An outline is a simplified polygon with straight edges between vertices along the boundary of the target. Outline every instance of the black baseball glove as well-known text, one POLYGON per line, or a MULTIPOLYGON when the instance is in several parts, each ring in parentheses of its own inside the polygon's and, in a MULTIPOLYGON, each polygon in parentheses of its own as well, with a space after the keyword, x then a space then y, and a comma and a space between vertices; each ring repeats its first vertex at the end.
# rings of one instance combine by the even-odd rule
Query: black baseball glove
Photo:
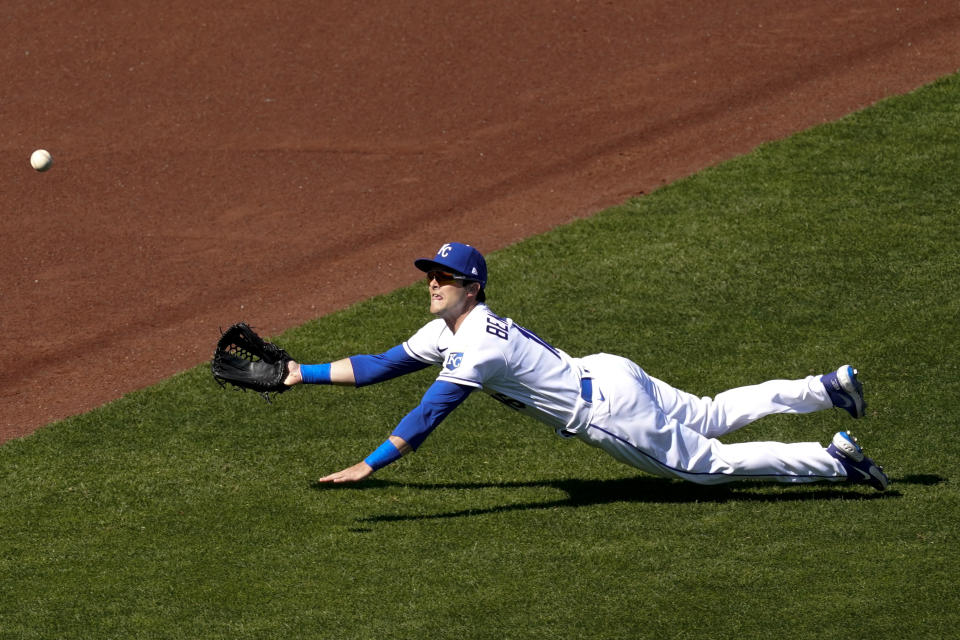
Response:
POLYGON ((241 322, 230 326, 222 335, 217 344, 211 363, 212 374, 217 383, 224 387, 228 383, 242 390, 250 389, 261 394, 269 402, 271 393, 281 393, 291 388, 283 383, 288 374, 287 365, 292 359, 285 350, 270 342, 265 341, 245 323, 241 322))

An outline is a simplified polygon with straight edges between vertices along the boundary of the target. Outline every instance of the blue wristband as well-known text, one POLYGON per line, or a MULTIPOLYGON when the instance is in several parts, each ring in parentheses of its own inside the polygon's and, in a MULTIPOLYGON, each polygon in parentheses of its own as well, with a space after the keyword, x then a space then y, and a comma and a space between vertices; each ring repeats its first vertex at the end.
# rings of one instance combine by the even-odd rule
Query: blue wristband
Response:
POLYGON ((300 365, 300 371, 303 383, 308 384, 331 384, 331 363, 324 364, 308 365, 300 365))
POLYGON ((382 444, 363 461, 375 471, 386 466, 402 457, 400 450, 388 439, 382 444))

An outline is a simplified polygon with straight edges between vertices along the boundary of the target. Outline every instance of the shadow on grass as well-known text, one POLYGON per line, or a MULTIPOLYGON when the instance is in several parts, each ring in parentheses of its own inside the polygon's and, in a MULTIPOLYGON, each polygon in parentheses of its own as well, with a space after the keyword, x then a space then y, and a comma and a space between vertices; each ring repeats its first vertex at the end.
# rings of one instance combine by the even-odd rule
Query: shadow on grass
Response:
POLYGON ((464 509, 432 514, 383 515, 360 518, 359 521, 368 523, 456 518, 527 510, 565 508, 624 502, 665 504, 674 503, 781 502, 824 500, 871 500, 896 498, 902 495, 895 487, 899 485, 934 485, 944 482, 945 478, 934 475, 908 475, 901 478, 892 478, 892 487, 884 492, 878 492, 864 485, 854 487, 839 485, 775 485, 755 483, 740 483, 717 486, 706 486, 675 480, 644 476, 610 480, 581 480, 577 479, 500 483, 467 482, 463 483, 412 483, 373 479, 354 485, 335 485, 316 483, 312 487, 317 490, 368 490, 398 487, 427 491, 434 490, 470 490, 526 488, 553 488, 568 494, 565 499, 510 504, 478 509, 464 509))

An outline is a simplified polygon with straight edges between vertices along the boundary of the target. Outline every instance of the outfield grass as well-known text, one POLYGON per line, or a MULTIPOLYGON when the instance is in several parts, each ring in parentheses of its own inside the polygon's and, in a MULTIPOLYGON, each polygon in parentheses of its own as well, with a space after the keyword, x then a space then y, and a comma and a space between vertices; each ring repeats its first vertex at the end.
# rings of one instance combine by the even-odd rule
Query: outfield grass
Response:
MULTIPOLYGON (((944 638, 960 629, 957 601, 958 545, 958 320, 960 177, 960 77, 954 77, 778 143, 633 201, 489 256, 491 305, 576 356, 605 350, 633 358, 653 374, 700 395, 773 377, 797 377, 851 362, 860 367, 870 402, 867 418, 855 423, 840 411, 768 418, 729 439, 826 440, 838 429, 851 428, 894 479, 885 495, 864 487, 752 485, 707 488, 645 476, 476 394, 435 432, 421 450, 353 488, 318 487, 313 479, 358 461, 383 439, 436 375, 428 371, 366 389, 302 388, 266 404, 256 395, 221 391, 204 366, 0 448, 0 638, 771 638, 944 638)), ((422 285, 377 298, 287 332, 277 340, 303 361, 323 361, 352 353, 380 351, 406 338, 428 318, 422 285)))

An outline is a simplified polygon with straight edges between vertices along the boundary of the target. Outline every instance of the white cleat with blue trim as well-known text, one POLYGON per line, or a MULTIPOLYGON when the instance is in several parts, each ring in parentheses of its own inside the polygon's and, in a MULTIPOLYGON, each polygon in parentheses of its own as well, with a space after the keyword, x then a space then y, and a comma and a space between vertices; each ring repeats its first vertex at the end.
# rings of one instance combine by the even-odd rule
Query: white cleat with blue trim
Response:
POLYGON ((835 433, 831 443, 827 448, 827 452, 842 463, 847 473, 848 481, 854 483, 866 483, 881 491, 885 490, 889 484, 889 478, 880 466, 871 459, 866 457, 856 438, 849 431, 835 433))

